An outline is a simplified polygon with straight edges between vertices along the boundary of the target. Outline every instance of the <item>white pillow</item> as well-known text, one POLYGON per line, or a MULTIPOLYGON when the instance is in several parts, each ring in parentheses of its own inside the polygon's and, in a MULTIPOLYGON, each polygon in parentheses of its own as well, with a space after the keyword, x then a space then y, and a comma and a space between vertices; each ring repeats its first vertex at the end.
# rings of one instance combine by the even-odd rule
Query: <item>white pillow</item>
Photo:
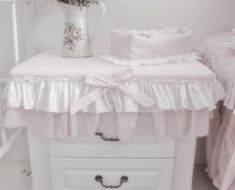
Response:
POLYGON ((123 30, 116 30, 111 32, 111 54, 120 57, 130 59, 152 59, 158 57, 164 57, 177 55, 191 53, 192 43, 192 36, 193 32, 186 28, 166 28, 159 31, 145 31, 123 30))

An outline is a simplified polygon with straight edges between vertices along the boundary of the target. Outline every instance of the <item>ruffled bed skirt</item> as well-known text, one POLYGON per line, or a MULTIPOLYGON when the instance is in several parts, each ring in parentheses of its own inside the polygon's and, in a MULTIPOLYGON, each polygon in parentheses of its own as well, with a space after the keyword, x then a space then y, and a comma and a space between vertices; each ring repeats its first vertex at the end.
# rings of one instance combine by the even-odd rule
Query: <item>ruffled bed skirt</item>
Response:
MULTIPOLYGON (((223 88, 215 78, 209 79, 174 79, 176 78, 167 79, 149 78, 133 79, 125 83, 115 83, 111 80, 98 79, 93 77, 88 78, 80 77, 71 78, 30 77, 19 77, 11 80, 5 89, 3 96, 7 108, 20 108, 26 110, 31 110, 58 113, 64 113, 68 112, 73 113, 79 112, 104 113, 115 111, 119 113, 132 112, 143 112, 147 113, 171 111, 182 111, 187 110, 198 111, 204 109, 211 111, 216 109, 216 104, 225 96, 223 88), (94 83, 99 86, 90 85, 86 83, 94 83)), ((127 70, 120 75, 133 75, 133 71, 127 70)))
POLYGON ((207 139, 207 150, 208 170, 208 174, 212 179, 214 184, 218 189, 223 190, 235 190, 235 116, 231 110, 226 109, 222 115, 221 122, 217 119, 212 121, 211 126, 211 135, 207 139))
POLYGON ((209 123, 211 116, 210 112, 206 109, 199 111, 190 111, 180 112, 168 111, 160 113, 124 113, 118 114, 114 112, 97 114, 95 113, 83 113, 79 112, 76 114, 72 115, 68 113, 59 113, 59 114, 40 111, 28 111, 21 109, 7 109, 3 126, 10 128, 14 128, 25 127, 33 129, 45 136, 51 138, 75 138, 85 136, 93 136, 97 132, 101 132, 106 137, 111 138, 118 138, 123 141, 128 140, 136 136, 148 135, 160 137, 165 137, 165 136, 177 138, 189 136, 190 137, 199 137, 208 135, 209 123))

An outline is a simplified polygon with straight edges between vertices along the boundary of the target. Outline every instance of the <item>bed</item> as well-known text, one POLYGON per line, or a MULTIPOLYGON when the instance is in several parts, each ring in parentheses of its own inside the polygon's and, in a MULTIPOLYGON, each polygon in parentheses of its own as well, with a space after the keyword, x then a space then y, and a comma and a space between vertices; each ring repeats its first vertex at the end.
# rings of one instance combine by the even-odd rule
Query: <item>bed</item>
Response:
POLYGON ((235 31, 233 28, 232 32, 222 33, 214 35, 209 37, 200 44, 197 49, 202 57, 204 63, 212 69, 216 74, 218 79, 223 86, 226 92, 226 96, 222 103, 218 107, 218 109, 213 120, 211 121, 210 134, 207 138, 206 152, 208 165, 208 174, 213 181, 213 183, 218 189, 223 190, 233 190, 235 187, 235 31))

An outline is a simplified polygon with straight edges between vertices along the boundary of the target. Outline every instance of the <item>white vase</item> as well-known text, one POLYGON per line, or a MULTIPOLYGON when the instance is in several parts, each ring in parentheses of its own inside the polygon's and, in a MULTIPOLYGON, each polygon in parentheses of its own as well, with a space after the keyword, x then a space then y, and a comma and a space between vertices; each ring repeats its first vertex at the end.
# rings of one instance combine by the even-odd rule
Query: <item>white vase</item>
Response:
MULTIPOLYGON (((92 45, 94 37, 95 36, 91 36, 89 31, 88 30, 88 23, 87 19, 88 9, 87 7, 79 7, 63 3, 60 3, 60 5, 65 14, 66 18, 65 20, 64 37, 63 52, 63 56, 67 57, 76 58, 88 57, 92 56, 92 45)), ((103 12, 102 21, 105 14, 105 7, 103 3, 101 3, 103 12)))

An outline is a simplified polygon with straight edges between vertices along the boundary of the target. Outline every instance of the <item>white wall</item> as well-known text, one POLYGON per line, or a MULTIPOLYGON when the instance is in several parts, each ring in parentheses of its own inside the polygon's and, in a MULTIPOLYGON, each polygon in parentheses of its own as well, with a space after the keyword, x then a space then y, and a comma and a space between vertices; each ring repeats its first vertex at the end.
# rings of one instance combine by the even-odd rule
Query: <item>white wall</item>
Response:
MULTIPOLYGON (((108 29, 113 28, 151 29, 167 26, 187 26, 191 28, 195 31, 195 39, 199 39, 209 34, 217 32, 224 31, 231 29, 235 12, 235 0, 104 0, 107 6, 107 14, 104 23, 99 31, 95 43, 95 48, 107 48, 109 44, 108 41, 108 29)), ((21 60, 35 52, 50 48, 60 48, 62 45, 64 18, 62 11, 55 3, 51 3, 50 0, 31 0, 31 5, 29 5, 29 10, 27 23, 29 24, 29 28, 28 32, 21 31, 20 42, 22 54, 21 60), (26 33, 28 41, 27 42, 28 48, 26 52, 24 43, 26 33)), ((14 63, 13 58, 12 31, 10 9, 9 5, 0 2, 0 77, 5 77, 14 63)), ((27 150, 26 137, 23 135, 5 160, 27 160, 27 150)), ((196 157, 196 162, 200 163, 205 161, 205 157, 200 153, 203 152, 204 144, 202 140, 199 144, 198 153, 196 157)), ((22 20, 22 16, 19 15, 20 20, 19 26, 22 27, 26 24, 22 20)), ((94 6, 94 15, 99 13, 94 6)), ((17 10, 19 14, 22 12, 22 7, 17 10)), ((92 18, 93 22, 95 22, 95 18, 92 18)))
MULTIPOLYGON (((107 14, 104 23, 98 33, 95 47, 102 47, 100 48, 108 47, 108 30, 111 28, 121 28, 144 29, 153 29, 165 26, 187 26, 195 31, 195 38, 199 39, 204 36, 215 32, 225 31, 231 28, 235 11, 235 0, 104 0, 107 7, 107 14)), ((41 51, 46 48, 61 47, 62 43, 63 30, 64 16, 60 8, 49 1, 37 0, 37 31, 36 35, 37 41, 37 50, 41 51)), ((97 15, 96 8, 93 8, 94 15, 97 15)), ((91 21, 95 22, 97 18, 92 18, 91 21)))

